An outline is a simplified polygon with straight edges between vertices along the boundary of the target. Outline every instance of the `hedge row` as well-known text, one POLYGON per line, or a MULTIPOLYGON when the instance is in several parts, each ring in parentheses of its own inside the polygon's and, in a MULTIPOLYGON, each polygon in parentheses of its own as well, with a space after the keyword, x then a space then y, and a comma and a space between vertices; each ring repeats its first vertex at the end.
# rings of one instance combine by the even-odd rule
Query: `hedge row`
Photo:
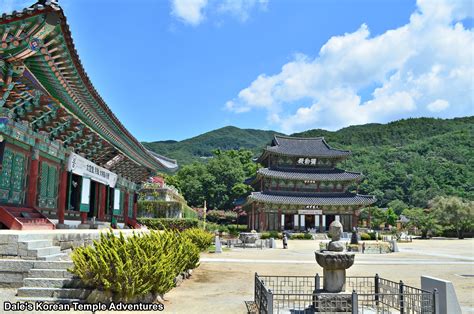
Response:
POLYGON ((144 225, 153 230, 175 230, 182 231, 187 229, 199 227, 199 222, 197 219, 189 218, 139 218, 138 221, 139 223, 144 225))

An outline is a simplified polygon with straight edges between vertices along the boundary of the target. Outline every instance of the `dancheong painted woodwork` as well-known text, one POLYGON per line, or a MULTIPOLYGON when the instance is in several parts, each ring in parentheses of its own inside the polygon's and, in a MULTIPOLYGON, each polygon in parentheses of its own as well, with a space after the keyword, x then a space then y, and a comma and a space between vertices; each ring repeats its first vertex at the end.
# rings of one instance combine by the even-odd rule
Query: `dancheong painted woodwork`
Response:
POLYGON ((336 167, 340 163, 351 155, 350 151, 340 150, 331 148, 323 138, 301 138, 281 136, 276 135, 270 145, 266 147, 258 160, 264 167, 258 170, 256 177, 251 179, 250 183, 256 192, 251 193, 243 207, 247 211, 249 228, 261 230, 305 230, 324 231, 333 220, 340 220, 346 230, 357 225, 359 210, 375 202, 375 197, 348 192, 355 187, 363 177, 362 173, 345 171, 336 167))
POLYGON ((0 190, 0 222, 2 227, 21 229, 32 227, 31 213, 44 215, 45 228, 54 228, 53 222, 63 226, 66 221, 80 219, 82 223, 92 220, 120 223, 136 226, 136 192, 141 182, 159 170, 173 170, 177 168, 176 161, 148 151, 126 130, 93 86, 82 65, 74 45, 64 12, 57 2, 42 0, 19 12, 4 13, 0 18, 0 157, 1 165, 0 190), (71 169, 70 160, 79 160, 77 156, 87 161, 83 164, 89 169, 82 169, 80 165, 71 169), (105 180, 101 175, 115 178, 105 180))

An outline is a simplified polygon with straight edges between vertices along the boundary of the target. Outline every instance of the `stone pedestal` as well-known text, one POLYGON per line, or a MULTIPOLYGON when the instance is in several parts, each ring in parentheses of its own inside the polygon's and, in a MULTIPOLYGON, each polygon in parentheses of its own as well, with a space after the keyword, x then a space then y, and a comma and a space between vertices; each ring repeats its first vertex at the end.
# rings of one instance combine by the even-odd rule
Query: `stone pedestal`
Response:
POLYGON ((333 270, 323 269, 323 290, 332 293, 337 293, 345 290, 346 270, 344 269, 339 269, 333 270))
POLYGON ((346 252, 322 251, 324 252, 315 252, 316 261, 323 269, 323 290, 332 293, 336 293, 345 291, 346 269, 352 266, 354 262, 355 254, 346 252))
POLYGON ((315 312, 330 313, 340 312, 347 313, 351 313, 352 309, 352 300, 351 295, 344 293, 326 293, 324 290, 324 294, 315 294, 313 298, 313 308, 315 312))
POLYGON ((222 253, 222 248, 221 243, 218 235, 217 237, 216 235, 215 240, 215 253, 222 253))
POLYGON ((56 223, 56 229, 69 229, 69 225, 65 224, 58 223, 57 225, 56 223))
POLYGON ((91 229, 91 225, 87 223, 82 223, 78 225, 78 229, 91 229))

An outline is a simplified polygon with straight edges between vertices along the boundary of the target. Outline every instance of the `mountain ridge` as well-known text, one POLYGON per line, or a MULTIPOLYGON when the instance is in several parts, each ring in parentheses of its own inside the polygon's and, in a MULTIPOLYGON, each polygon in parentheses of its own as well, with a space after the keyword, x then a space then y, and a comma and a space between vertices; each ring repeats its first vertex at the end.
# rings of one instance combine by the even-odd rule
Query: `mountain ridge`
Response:
MULTIPOLYGON (((415 118, 403 119, 386 123, 373 123, 345 127, 335 131, 330 131, 322 129, 311 129, 306 131, 290 134, 290 136, 311 137, 323 136, 330 145, 336 148, 366 147, 383 146, 402 147, 424 139, 463 129, 472 130, 474 123, 474 116, 447 119, 431 118, 415 118)), ((282 133, 270 130, 248 129, 243 129, 233 126, 227 126, 180 141, 169 140, 149 142, 143 142, 144 146, 157 153, 177 160, 181 166, 196 161, 202 161, 212 156, 212 151, 216 149, 226 150, 243 148, 251 150, 255 155, 259 154, 262 150, 272 139, 275 134, 286 135, 282 133)))

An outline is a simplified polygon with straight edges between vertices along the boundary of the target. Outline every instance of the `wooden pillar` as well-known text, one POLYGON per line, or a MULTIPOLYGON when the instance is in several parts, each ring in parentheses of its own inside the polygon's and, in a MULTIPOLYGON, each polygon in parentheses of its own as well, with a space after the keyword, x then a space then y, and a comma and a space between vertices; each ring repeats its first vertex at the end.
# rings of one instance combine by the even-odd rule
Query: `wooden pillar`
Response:
POLYGON ((68 174, 67 169, 63 168, 65 169, 60 169, 59 187, 58 200, 58 223, 60 224, 64 224, 65 215, 65 211, 67 198, 68 174))
POLYGON ((370 229, 371 229, 371 209, 369 206, 368 211, 367 227, 370 229))
POLYGON ((87 214, 89 213, 85 212, 81 212, 80 215, 82 225, 83 224, 87 222, 87 214))
POLYGON ((251 214, 252 220, 251 230, 255 230, 256 227, 255 226, 256 219, 254 218, 256 218, 255 215, 255 203, 252 203, 252 210, 251 214))
POLYGON ((135 196, 135 192, 134 195, 134 199, 133 197, 134 202, 133 207, 133 219, 136 220, 137 218, 138 203, 136 201, 137 197, 135 196))
POLYGON ((33 154, 30 166, 28 183, 27 192, 27 198, 26 205, 29 207, 36 207, 37 190, 39 173, 39 163, 38 156, 34 157, 35 153, 33 151, 32 155, 33 154))
POLYGON ((105 218, 105 213, 107 197, 107 193, 106 192, 107 190, 105 185, 101 184, 99 190, 100 200, 98 212, 98 220, 104 220, 105 218))
POLYGON ((352 214, 352 228, 357 228, 358 226, 358 221, 359 217, 356 212, 355 209, 352 214))
POLYGON ((125 200, 124 201, 124 208, 123 213, 124 221, 125 225, 127 225, 129 221, 128 213, 129 207, 128 205, 129 201, 129 192, 127 191, 125 191, 124 196, 125 200))
POLYGON ((275 229, 279 231, 283 230, 282 229, 282 210, 280 209, 278 209, 278 213, 277 216, 278 214, 277 221, 278 225, 277 226, 275 229))
POLYGON ((319 224, 320 232, 322 233, 324 232, 323 221, 323 215, 321 215, 323 214, 319 215, 319 224))
POLYGON ((259 232, 264 231, 264 212, 262 208, 260 208, 258 209, 260 214, 259 225, 259 232))

